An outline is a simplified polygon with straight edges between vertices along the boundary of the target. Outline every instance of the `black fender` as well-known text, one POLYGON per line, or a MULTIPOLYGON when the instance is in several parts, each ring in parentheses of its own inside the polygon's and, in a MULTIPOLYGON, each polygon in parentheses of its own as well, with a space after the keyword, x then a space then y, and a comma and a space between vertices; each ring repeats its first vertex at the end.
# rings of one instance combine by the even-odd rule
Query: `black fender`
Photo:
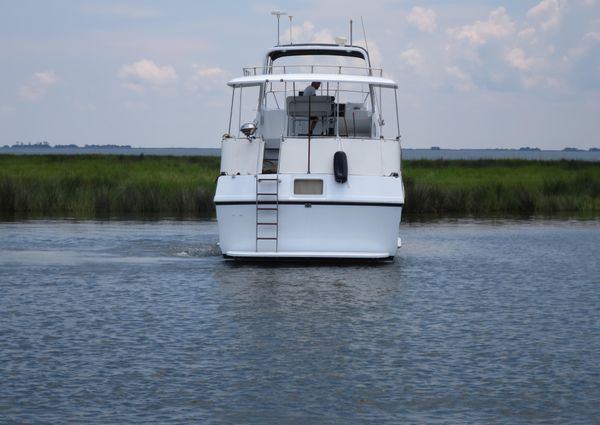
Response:
POLYGON ((344 183, 347 181, 348 173, 348 166, 346 153, 342 151, 337 151, 334 155, 333 162, 334 170, 334 174, 336 182, 340 183, 344 183))

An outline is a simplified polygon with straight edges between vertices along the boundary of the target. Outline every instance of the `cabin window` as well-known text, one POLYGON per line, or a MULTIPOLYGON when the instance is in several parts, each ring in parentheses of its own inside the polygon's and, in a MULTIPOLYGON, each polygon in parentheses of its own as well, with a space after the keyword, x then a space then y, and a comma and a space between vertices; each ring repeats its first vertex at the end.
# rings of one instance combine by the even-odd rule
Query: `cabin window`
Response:
POLYGON ((295 179, 294 182, 294 194, 305 195, 323 195, 323 180, 319 179, 295 179))

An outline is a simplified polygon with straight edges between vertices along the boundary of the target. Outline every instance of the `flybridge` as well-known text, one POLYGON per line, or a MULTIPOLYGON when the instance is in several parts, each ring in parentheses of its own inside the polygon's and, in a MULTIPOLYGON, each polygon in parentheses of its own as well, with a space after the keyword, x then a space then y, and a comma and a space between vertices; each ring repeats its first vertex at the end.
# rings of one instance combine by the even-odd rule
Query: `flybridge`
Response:
POLYGON ((383 77, 383 69, 371 67, 368 51, 359 46, 336 44, 289 44, 275 47, 268 52, 263 66, 247 67, 243 68, 244 77, 271 74, 328 74, 370 76, 383 77), (284 58, 303 56, 313 57, 318 56, 355 58, 364 61, 362 65, 358 62, 352 66, 347 63, 328 64, 324 63, 307 63, 275 64, 276 60, 284 58))

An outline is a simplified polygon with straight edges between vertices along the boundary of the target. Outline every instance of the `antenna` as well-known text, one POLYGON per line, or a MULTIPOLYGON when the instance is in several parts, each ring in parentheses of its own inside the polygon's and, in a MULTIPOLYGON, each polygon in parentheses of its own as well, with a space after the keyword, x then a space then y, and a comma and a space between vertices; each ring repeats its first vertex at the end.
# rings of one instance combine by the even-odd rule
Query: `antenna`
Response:
POLYGON ((368 54, 369 52, 369 51, 367 39, 364 23, 362 15, 361 17, 361 21, 362 29, 365 41, 365 45, 367 52, 368 54))
POLYGON ((284 12, 276 10, 277 11, 272 11, 271 14, 277 17, 277 46, 281 45, 280 44, 280 17, 287 14, 288 13, 284 12))
POLYGON ((350 19, 350 45, 353 45, 353 21, 354 20, 350 19))
POLYGON ((290 35, 289 33, 290 39, 290 45, 293 44, 292 35, 292 21, 293 17, 292 15, 288 15, 290 28, 290 35))

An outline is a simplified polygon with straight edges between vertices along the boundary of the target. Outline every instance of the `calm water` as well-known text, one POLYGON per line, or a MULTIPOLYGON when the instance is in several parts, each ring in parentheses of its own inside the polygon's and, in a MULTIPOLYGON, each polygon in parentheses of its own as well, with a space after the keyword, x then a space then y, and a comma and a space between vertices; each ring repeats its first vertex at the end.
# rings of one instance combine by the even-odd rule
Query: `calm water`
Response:
POLYGON ((0 423, 47 423, 100 424, 129 423, 277 424, 488 423, 510 424, 531 423, 600 423, 600 221, 494 221, 489 220, 402 224, 403 246, 395 263, 380 265, 312 266, 227 264, 219 255, 215 222, 108 222, 40 221, 0 223, 0 423))

